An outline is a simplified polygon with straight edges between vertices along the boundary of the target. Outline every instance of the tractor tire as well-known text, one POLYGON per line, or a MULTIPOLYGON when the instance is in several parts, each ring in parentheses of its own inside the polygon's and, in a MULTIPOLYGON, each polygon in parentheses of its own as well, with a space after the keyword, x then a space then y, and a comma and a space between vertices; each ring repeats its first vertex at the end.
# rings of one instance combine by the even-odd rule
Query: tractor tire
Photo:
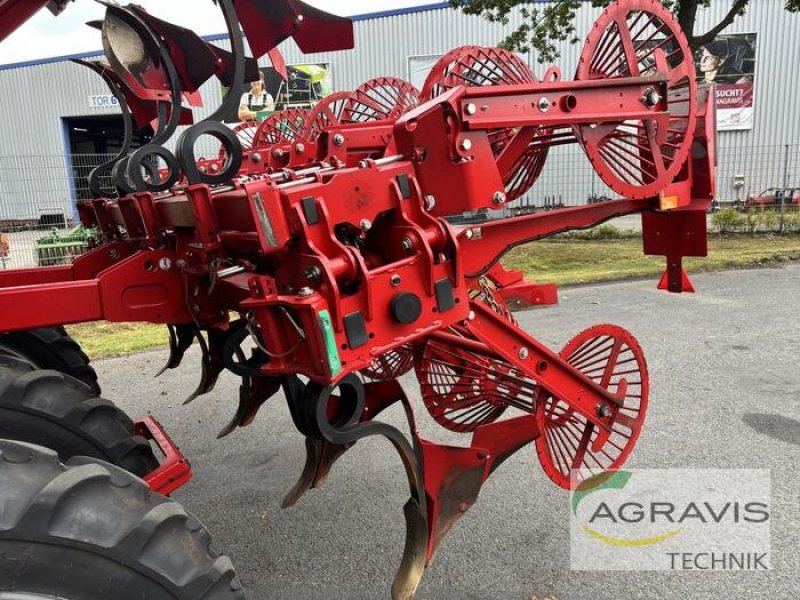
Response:
POLYGON ((229 558, 212 551, 210 535, 203 525, 180 505, 166 497, 151 491, 143 481, 115 466, 86 457, 75 457, 62 464, 54 451, 39 446, 0 439, 0 596, 18 599, 122 600, 243 600, 244 594, 229 558))
POLYGON ((101 395, 97 373, 90 365, 90 359, 81 349, 79 345, 66 331, 63 327, 43 328, 0 334, 0 354, 9 354, 29 361, 38 368, 56 370, 71 376, 85 383, 91 388, 95 395, 101 395))
POLYGON ((17 440, 53 448, 64 461, 74 456, 90 456, 116 465, 138 476, 144 476, 157 468, 159 464, 148 441, 134 434, 134 423, 111 402, 97 396, 82 383, 58 371, 36 369, 29 362, 0 354, 0 438, 17 440))

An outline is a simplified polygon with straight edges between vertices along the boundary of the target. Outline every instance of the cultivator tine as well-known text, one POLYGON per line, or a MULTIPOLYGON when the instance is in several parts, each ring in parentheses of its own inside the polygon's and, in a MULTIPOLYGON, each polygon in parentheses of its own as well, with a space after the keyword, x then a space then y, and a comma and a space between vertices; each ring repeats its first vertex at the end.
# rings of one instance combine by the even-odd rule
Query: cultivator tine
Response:
POLYGON ((168 370, 174 369, 180 366, 186 351, 190 348, 196 336, 196 328, 192 325, 168 325, 169 337, 169 347, 170 353, 167 362, 164 366, 154 377, 159 377, 168 370))
POLYGON ((428 528, 427 564, 431 563, 446 534, 476 501, 486 479, 510 456, 526 445, 534 441, 539 435, 535 415, 525 415, 480 426, 475 430, 470 447, 454 447, 434 443, 418 438, 418 443, 422 449, 424 482, 427 500, 428 528), (426 465, 437 465, 436 469, 426 469, 426 465))
MULTIPOLYGON (((193 31, 155 17, 139 6, 129 6, 131 10, 161 37, 172 57, 181 80, 181 86, 184 92, 196 92, 212 76, 217 76, 225 87, 232 85, 235 58, 231 52, 206 42, 193 31)), ((258 64, 254 58, 249 57, 245 59, 245 81, 252 81, 258 78, 258 64)))
MULTIPOLYGON (((412 431, 416 437, 416 424, 410 404, 397 380, 364 384, 354 376, 348 376, 340 384, 345 405, 363 406, 361 417, 356 414, 342 419, 341 429, 330 426, 329 415, 332 387, 310 383, 303 387, 296 378, 289 378, 284 387, 292 415, 301 430, 314 430, 320 443, 329 445, 327 460, 324 446, 307 441, 308 459, 302 476, 284 501, 285 506, 292 506, 315 481, 319 483, 338 456, 360 439, 374 435, 381 435, 391 442, 401 457, 409 484, 410 498, 404 507, 407 530, 403 557, 392 586, 392 600, 411 600, 424 572, 429 531, 423 482, 418 454, 400 431, 389 425, 371 420, 386 408, 400 401, 403 405, 412 431), (360 397, 362 405, 356 400, 360 397)), ((336 399, 332 406, 338 406, 342 400, 336 399)))
MULTIPOLYGON (((288 508, 295 505, 308 490, 321 486, 326 479, 333 465, 346 451, 356 443, 343 445, 330 443, 324 440, 307 436, 305 445, 306 449, 306 461, 302 472, 297 482, 282 501, 282 508, 288 508)), ((402 393, 397 382, 393 380, 365 384, 365 404, 360 423, 364 423, 373 419, 386 409, 402 399, 402 393)), ((293 411, 297 408, 292 408, 292 401, 289 408, 293 411)), ((291 394, 287 394, 288 400, 291 394)))
POLYGON ((333 445, 322 440, 305 437, 306 461, 299 479, 282 501, 281 508, 285 509, 294 506, 306 492, 310 489, 319 487, 327 477, 334 462, 348 450, 350 446, 333 445))
POLYGON ((429 540, 428 521, 425 505, 412 497, 404 506, 404 514, 406 525, 406 537, 402 559, 392 584, 392 600, 412 600, 426 568, 426 554, 429 540))
POLYGON ((425 568, 432 560, 444 537, 476 501, 483 483, 508 457, 537 438, 539 434, 535 416, 530 414, 480 426, 474 432, 471 445, 465 448, 433 443, 420 437, 410 403, 396 380, 362 384, 356 377, 348 376, 339 385, 341 396, 332 396, 333 386, 322 386, 313 382, 303 387, 296 381, 293 387, 287 386, 286 391, 293 417, 300 430, 307 432, 307 461, 299 480, 283 501, 283 508, 293 506, 305 492, 321 483, 336 460, 359 440, 372 435, 382 435, 392 443, 402 459, 408 479, 411 497, 404 507, 406 534, 403 557, 392 587, 392 600, 407 600, 413 598, 425 568), (372 419, 381 412, 398 401, 402 403, 409 423, 413 445, 395 428, 372 419), (360 393, 364 409, 357 423, 352 422, 354 418, 344 407, 358 407, 360 393))
POLYGON ((261 406, 281 389, 281 379, 273 377, 257 377, 255 378, 244 378, 240 387, 238 408, 231 422, 218 433, 217 440, 225 437, 239 427, 244 427, 251 424, 261 406))
POLYGON ((201 361, 201 378, 197 388, 182 404, 187 405, 200 396, 208 393, 214 389, 219 376, 225 367, 218 357, 218 352, 209 350, 209 346, 217 347, 215 330, 209 330, 209 342, 206 341, 199 329, 195 329, 194 332, 200 346, 202 354, 201 361))

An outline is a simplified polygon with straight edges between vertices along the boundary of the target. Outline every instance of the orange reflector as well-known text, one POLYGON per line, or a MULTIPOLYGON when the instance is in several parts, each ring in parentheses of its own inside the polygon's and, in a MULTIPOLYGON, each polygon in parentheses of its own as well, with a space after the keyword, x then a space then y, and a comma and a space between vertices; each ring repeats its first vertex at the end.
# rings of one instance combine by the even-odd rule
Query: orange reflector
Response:
POLYGON ((677 208, 679 204, 678 197, 676 196, 662 196, 660 199, 660 210, 669 210, 677 208))

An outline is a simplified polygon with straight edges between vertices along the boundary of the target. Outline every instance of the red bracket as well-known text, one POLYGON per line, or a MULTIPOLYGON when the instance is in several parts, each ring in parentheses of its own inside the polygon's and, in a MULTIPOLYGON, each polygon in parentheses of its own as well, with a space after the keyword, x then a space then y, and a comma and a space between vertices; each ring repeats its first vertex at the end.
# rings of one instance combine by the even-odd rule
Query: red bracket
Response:
POLYGON ((525 279, 522 271, 514 269, 507 269, 498 261, 486 275, 498 287, 497 292, 505 301, 510 308, 526 308, 534 306, 550 306, 558 304, 558 289, 556 285, 551 283, 542 284, 525 279))
POLYGON ((149 441, 155 442, 164 457, 159 467, 144 477, 144 479, 153 491, 166 495, 170 494, 189 482, 193 476, 190 464, 157 420, 149 415, 136 421, 134 428, 135 434, 143 437, 149 441))
POLYGON ((695 289, 692 284, 686 272, 683 268, 681 258, 671 258, 667 257, 667 267, 658 285, 658 289, 665 290, 675 293, 694 293, 695 289))
POLYGON ((701 209, 694 205, 690 208, 671 211, 642 212, 643 238, 644 251, 646 255, 665 255, 667 262, 666 270, 657 288, 674 293, 695 292, 694 288, 682 266, 682 258, 696 256, 702 257, 708 255, 706 223, 707 218, 704 206, 701 202, 701 209))
POLYGON ((545 284, 541 284, 531 281, 524 280, 519 283, 498 290, 499 295, 505 300, 507 305, 513 309, 527 308, 535 306, 552 306, 558 304, 558 289, 556 284, 551 283, 545 284))

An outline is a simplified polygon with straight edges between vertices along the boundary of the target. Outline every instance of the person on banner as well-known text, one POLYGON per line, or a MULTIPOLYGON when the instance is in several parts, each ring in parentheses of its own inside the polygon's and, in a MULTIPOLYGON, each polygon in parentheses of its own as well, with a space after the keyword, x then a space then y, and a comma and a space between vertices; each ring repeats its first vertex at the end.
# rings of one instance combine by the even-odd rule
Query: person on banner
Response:
POLYGON ((275 111, 275 105, 273 97, 266 91, 263 72, 260 72, 259 79, 251 83, 250 91, 243 94, 241 98, 238 113, 239 121, 254 121, 258 120, 258 113, 265 111, 275 111))
POLYGON ((720 38, 701 46, 698 62, 699 70, 703 79, 707 82, 730 83, 737 84, 752 83, 754 70, 755 52, 747 40, 743 39, 720 38))

